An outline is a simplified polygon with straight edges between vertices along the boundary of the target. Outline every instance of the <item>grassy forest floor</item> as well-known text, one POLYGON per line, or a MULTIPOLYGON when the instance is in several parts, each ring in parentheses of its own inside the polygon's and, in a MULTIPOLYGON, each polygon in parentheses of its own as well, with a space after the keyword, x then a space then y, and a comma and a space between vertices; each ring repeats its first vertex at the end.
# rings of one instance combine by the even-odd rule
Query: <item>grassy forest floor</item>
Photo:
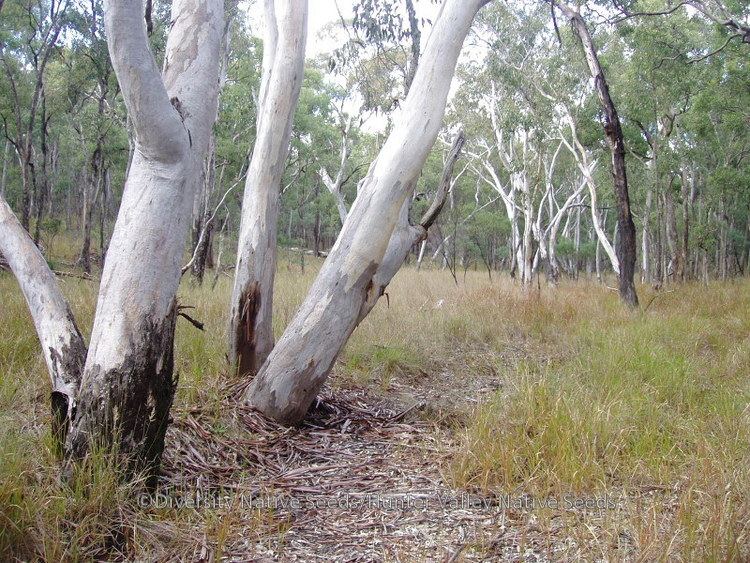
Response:
MULTIPOLYGON (((523 292, 506 277, 489 281, 486 273, 469 271, 456 287, 448 271, 403 269, 388 290, 388 295, 355 332, 322 396, 301 429, 279 429, 237 401, 246 383, 229 374, 224 347, 225 319, 231 280, 223 275, 214 290, 184 281, 179 298, 207 328, 202 332, 180 319, 175 356, 180 378, 159 497, 142 496, 137 482, 118 486, 109 457, 96 454, 75 482, 61 485, 48 428, 48 378, 31 320, 17 285, 10 275, 0 273, 0 558, 49 561, 103 559, 424 561, 525 560, 650 560, 725 561, 750 559, 750 280, 684 285, 659 293, 640 286, 642 312, 629 314, 606 286, 582 280, 523 292)), ((280 262, 274 311, 279 332, 291 318, 318 266, 309 261, 303 273, 297 261, 280 262)), ((60 279, 85 333, 91 328, 97 283, 68 277, 60 279)))

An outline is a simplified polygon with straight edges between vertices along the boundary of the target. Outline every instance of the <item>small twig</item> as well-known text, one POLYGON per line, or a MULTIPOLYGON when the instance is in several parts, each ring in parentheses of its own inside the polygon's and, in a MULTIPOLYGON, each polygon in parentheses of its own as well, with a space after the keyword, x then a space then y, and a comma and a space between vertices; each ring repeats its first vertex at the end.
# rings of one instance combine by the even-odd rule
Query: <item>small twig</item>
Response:
POLYGON ((77 278, 89 281, 96 281, 90 274, 53 270, 53 273, 58 276, 65 277, 70 277, 77 278))
POLYGON ((467 545, 463 544, 459 546, 459 547, 450 557, 446 557, 445 561, 447 562, 445 563, 453 563, 458 560, 458 558, 462 552, 463 552, 467 545))
POLYGON ((643 310, 644 314, 645 313, 654 301, 660 296, 667 293, 672 293, 676 290, 668 290, 670 291, 659 292, 654 295, 646 306, 643 310))
POLYGON ((184 313, 183 310, 188 309, 195 309, 195 306, 180 305, 177 307, 178 315, 183 317, 189 321, 194 327, 204 332, 204 323, 197 320, 184 313))
POLYGON ((390 421, 395 422, 402 420, 405 416, 416 409, 422 409, 425 405, 425 401, 420 401, 411 406, 397 414, 389 418, 390 421))

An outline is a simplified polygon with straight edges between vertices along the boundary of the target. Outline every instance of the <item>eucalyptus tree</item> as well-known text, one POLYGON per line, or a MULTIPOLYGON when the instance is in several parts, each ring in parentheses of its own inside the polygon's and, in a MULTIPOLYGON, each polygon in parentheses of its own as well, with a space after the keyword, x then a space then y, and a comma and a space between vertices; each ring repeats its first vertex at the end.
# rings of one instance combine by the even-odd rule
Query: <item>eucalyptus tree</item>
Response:
POLYGON ((559 279, 560 271, 556 247, 560 225, 572 209, 582 204, 576 167, 566 149, 570 149, 568 123, 571 112, 585 106, 590 94, 580 76, 563 63, 569 56, 566 46, 559 50, 553 29, 548 24, 548 15, 540 6, 513 8, 498 4, 484 13, 476 32, 478 38, 489 46, 485 59, 481 65, 470 63, 462 73, 466 80, 462 87, 456 118, 471 123, 473 173, 502 199, 510 225, 510 270, 513 277, 517 269, 522 283, 529 284, 540 265, 547 264, 549 279, 554 283, 559 279))
MULTIPOLYGON (((625 5, 626 17, 616 25, 621 38, 619 50, 610 50, 610 60, 623 70, 618 74, 619 90, 625 93, 623 112, 632 125, 631 154, 643 163, 647 176, 643 215, 642 264, 645 279, 658 285, 699 275, 707 278, 712 264, 720 277, 740 265, 731 254, 744 257, 745 215, 741 201, 734 198, 735 187, 742 191, 746 141, 746 127, 734 128, 748 117, 742 102, 746 96, 747 74, 745 70, 748 47, 735 40, 733 28, 721 26, 703 10, 684 10, 648 11, 638 2, 625 5), (720 186, 731 186, 730 190, 716 189, 720 186), (735 176, 730 182, 720 179, 735 176)), ((701 2, 701 7, 714 14, 723 13, 727 18, 742 22, 742 11, 730 12, 721 2, 701 2)))
POLYGON ((5 202, 0 202, 0 251, 5 254, 28 302, 43 347, 53 385, 52 405, 57 435, 63 443, 66 456, 73 461, 85 456, 97 445, 111 446, 129 462, 129 469, 147 468, 153 473, 159 465, 176 384, 173 363, 174 333, 178 310, 175 297, 180 276, 181 259, 198 172, 203 161, 216 110, 219 50, 224 9, 220 1, 175 0, 172 4, 172 27, 168 37, 163 74, 159 69, 149 46, 141 0, 105 1, 104 20, 112 64, 134 127, 136 148, 102 276, 95 317, 88 351, 51 270, 5 202))
POLYGON ((276 250, 280 184, 289 150, 293 119, 302 85, 307 23, 307 0, 264 0, 265 34, 263 56, 263 71, 258 99, 257 132, 244 193, 235 275, 230 307, 229 348, 230 362, 243 374, 255 373, 271 351, 274 344, 272 317, 273 287, 276 265, 276 250))
POLYGON ((345 187, 352 178, 349 160, 355 139, 360 136, 357 127, 351 122, 346 133, 347 155, 337 176, 336 194, 327 194, 324 188, 326 178, 321 175, 321 170, 333 169, 334 163, 342 161, 335 154, 342 140, 340 126, 345 114, 339 105, 342 95, 339 88, 328 81, 321 65, 310 62, 307 66, 293 125, 289 160, 282 183, 281 205, 290 212, 282 220, 280 227, 286 226, 287 243, 308 248, 312 245, 314 254, 320 256, 327 241, 334 240, 340 224, 334 217, 334 208, 337 204, 339 211, 335 214, 340 217, 341 205, 346 213, 345 187))
POLYGON ((619 291, 622 301, 631 308, 638 307, 638 298, 634 283, 634 277, 636 261, 636 234, 631 209, 627 178, 625 142, 620 119, 616 106, 612 98, 606 76, 600 61, 598 51, 588 25, 577 7, 557 0, 547 0, 553 10, 558 9, 569 19, 576 34, 580 40, 594 86, 605 116, 604 131, 611 153, 612 171, 617 202, 619 234, 617 241, 617 253, 619 265, 619 291))
MULTIPOLYGON (((718 277, 724 279, 730 276, 749 272, 750 256, 750 133, 747 126, 750 115, 750 88, 750 73, 742 50, 747 48, 743 45, 736 45, 734 50, 724 50, 722 54, 705 61, 703 80, 706 87, 696 93, 693 103, 682 120, 678 133, 686 158, 681 159, 681 174, 678 180, 682 185, 683 202, 689 205, 688 214, 693 220, 691 241, 695 243, 692 271, 707 279, 711 266, 718 277)), ((683 224, 683 248, 687 237, 686 224, 683 224)))
MULTIPOLYGON (((374 305, 401 264, 413 241, 410 237, 393 236, 408 197, 439 131, 455 67, 464 39, 479 8, 485 4, 486 0, 445 0, 423 53, 412 84, 391 132, 361 186, 339 236, 305 300, 248 389, 247 399, 254 407, 288 425, 301 421, 327 377, 338 355, 354 329, 374 305)), ((424 232, 424 226, 414 226, 415 232, 424 232)))
POLYGON ((422 28, 428 21, 417 16, 414 0, 360 0, 354 4, 354 16, 349 22, 340 15, 340 28, 334 28, 334 32, 345 33, 344 45, 334 51, 329 61, 329 72, 346 84, 337 109, 340 138, 339 160, 335 174, 328 171, 334 167, 320 167, 319 175, 330 194, 334 197, 340 220, 343 225, 349 207, 342 189, 359 167, 349 165, 352 155, 357 122, 360 126, 373 116, 385 117, 389 124, 393 113, 409 92, 421 53, 422 28))

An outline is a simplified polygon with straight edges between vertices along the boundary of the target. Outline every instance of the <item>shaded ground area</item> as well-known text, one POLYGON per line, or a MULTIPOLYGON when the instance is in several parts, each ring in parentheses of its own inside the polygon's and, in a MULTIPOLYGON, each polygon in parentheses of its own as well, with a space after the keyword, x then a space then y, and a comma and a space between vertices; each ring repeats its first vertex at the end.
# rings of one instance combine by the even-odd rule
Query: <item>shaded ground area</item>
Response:
POLYGON ((241 387, 230 388, 219 425, 199 409, 177 413, 165 462, 165 475, 159 493, 151 500, 153 520, 141 522, 140 536, 152 536, 148 545, 164 545, 164 555, 204 560, 227 558, 231 560, 338 561, 465 561, 494 559, 543 561, 578 552, 577 542, 562 535, 564 514, 561 510, 539 526, 535 510, 521 504, 533 501, 519 496, 488 498, 450 489, 438 469, 449 437, 419 418, 416 407, 401 411, 365 390, 325 391, 302 427, 295 429, 280 428, 255 412, 237 405, 241 387), (204 519, 198 518, 191 527, 191 516, 206 511, 225 511, 222 530, 210 538, 204 519), (193 502, 198 508, 176 507, 193 502))

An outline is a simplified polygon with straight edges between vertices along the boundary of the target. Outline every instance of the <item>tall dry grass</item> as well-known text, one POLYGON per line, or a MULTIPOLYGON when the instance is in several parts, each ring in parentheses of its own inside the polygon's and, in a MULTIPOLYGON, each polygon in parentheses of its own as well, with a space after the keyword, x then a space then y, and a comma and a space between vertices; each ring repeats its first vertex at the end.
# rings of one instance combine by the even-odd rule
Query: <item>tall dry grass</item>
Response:
MULTIPOLYGON (((738 560, 750 557, 747 547, 750 433, 750 281, 688 285, 657 295, 648 288, 639 288, 647 310, 630 314, 620 305, 616 293, 597 283, 582 281, 522 290, 506 277, 489 281, 486 273, 469 271, 456 287, 448 272, 407 267, 399 273, 378 306, 355 332, 335 368, 332 385, 366 386, 397 401, 425 401, 422 415, 436 422, 436 434, 445 439, 444 476, 452 486, 491 495, 522 492, 537 497, 565 494, 613 494, 622 500, 622 509, 596 529, 601 536, 600 558, 618 558, 617 545, 626 541, 637 559, 738 560)), ((77 491, 59 483, 47 428, 47 375, 30 318, 18 287, 9 275, 0 275, 0 552, 0 558, 86 559, 100 556, 118 542, 111 532, 120 513, 138 514, 127 498, 132 489, 112 481, 105 457, 92 464, 90 483, 77 491)), ((179 292, 180 303, 196 307, 190 314, 205 324, 203 333, 180 320, 176 340, 176 367, 180 376, 177 404, 220 409, 219 384, 232 376, 225 355, 226 314, 232 280, 223 274, 214 289, 185 280, 179 292)), ((275 299, 275 331, 280 334, 301 301, 321 264, 308 258, 303 273, 296 254, 280 259, 275 299)), ((64 277, 61 282, 85 333, 89 332, 96 298, 96 283, 64 277)), ((568 521, 570 536, 590 533, 586 523, 568 521)))

